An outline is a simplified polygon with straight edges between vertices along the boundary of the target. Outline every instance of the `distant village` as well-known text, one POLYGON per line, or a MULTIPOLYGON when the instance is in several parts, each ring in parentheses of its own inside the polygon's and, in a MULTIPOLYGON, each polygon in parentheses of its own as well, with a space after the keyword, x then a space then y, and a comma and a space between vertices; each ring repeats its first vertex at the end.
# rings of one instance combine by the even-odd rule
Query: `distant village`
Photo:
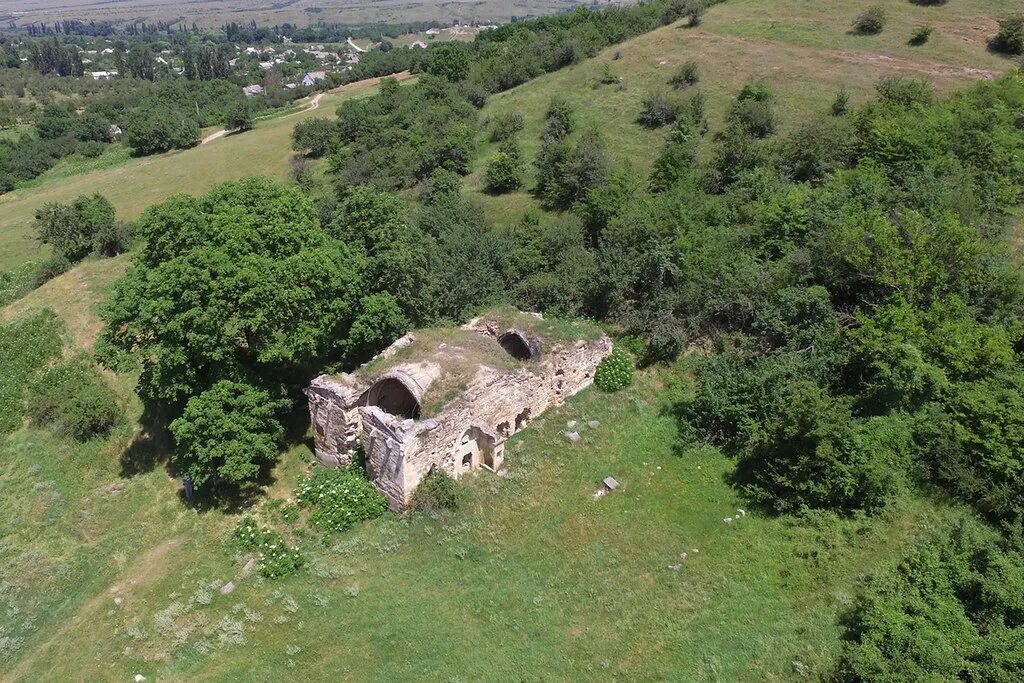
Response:
MULTIPOLYGON (((344 43, 332 44, 315 43, 309 44, 296 44, 288 36, 279 36, 281 43, 274 45, 233 45, 234 54, 227 62, 235 76, 249 75, 250 83, 241 87, 246 97, 255 97, 265 93, 264 75, 273 73, 281 75, 280 87, 290 90, 315 87, 328 79, 329 74, 350 70, 360 61, 360 55, 373 50, 406 47, 414 49, 426 49, 430 41, 471 40, 481 31, 497 28, 494 24, 482 25, 456 24, 445 28, 435 28, 394 38, 383 37, 377 42, 362 39, 362 46, 350 37, 344 43)), ((120 72, 114 63, 115 51, 113 47, 82 50, 80 57, 86 73, 94 80, 107 80, 119 77, 120 72), (90 67, 104 66, 99 70, 90 67)), ((164 49, 154 58, 158 69, 164 69, 177 75, 184 75, 180 51, 164 49)), ((103 43, 113 43, 108 39, 103 39, 103 43)))

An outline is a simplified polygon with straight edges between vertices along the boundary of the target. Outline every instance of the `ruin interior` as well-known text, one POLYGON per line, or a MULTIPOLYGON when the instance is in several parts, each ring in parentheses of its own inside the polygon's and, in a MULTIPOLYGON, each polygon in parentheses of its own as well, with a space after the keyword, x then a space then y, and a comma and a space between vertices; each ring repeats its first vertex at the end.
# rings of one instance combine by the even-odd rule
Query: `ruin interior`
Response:
POLYGON ((318 376, 307 389, 317 458, 326 465, 349 465, 361 446, 369 479, 397 510, 407 506, 419 482, 436 468, 455 478, 482 468, 496 472, 501 468, 506 439, 520 431, 551 405, 557 405, 592 383, 597 364, 611 351, 611 341, 590 325, 560 321, 556 324, 536 314, 497 311, 478 317, 460 328, 421 330, 403 336, 373 360, 351 373, 318 376))

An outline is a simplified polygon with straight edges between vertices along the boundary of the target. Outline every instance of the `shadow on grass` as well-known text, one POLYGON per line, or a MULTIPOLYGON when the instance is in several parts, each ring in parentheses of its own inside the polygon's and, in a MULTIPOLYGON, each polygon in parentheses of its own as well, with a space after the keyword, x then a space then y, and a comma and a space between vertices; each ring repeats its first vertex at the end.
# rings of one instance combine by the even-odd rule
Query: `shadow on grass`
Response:
POLYGON ((127 478, 150 472, 160 465, 168 462, 172 446, 172 440, 168 428, 169 420, 165 410, 159 407, 147 404, 140 419, 141 428, 120 456, 120 476, 127 478))

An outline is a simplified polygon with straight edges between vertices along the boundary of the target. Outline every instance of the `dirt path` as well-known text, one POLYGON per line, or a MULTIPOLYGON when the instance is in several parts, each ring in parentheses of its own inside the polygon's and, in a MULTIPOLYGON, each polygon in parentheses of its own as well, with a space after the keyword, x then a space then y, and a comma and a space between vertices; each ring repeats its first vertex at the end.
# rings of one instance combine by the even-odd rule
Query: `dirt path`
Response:
POLYGON ((348 37, 347 40, 348 45, 350 46, 358 52, 364 53, 368 51, 360 47, 354 43, 351 37, 348 37))
MULTIPOLYGON (((330 91, 317 93, 302 109, 282 116, 279 118, 286 118, 318 109, 321 101, 325 94, 333 94, 341 92, 348 88, 364 85, 371 85, 376 83, 386 77, 373 77, 350 83, 330 91)), ((225 129, 221 129, 211 133, 203 138, 199 144, 204 145, 227 135, 231 132, 225 129)), ((402 80, 410 76, 410 72, 404 71, 390 75, 398 80, 402 80)))
POLYGON ((76 615, 63 623, 61 627, 47 640, 41 643, 33 650, 20 659, 16 667, 3 678, 4 681, 19 681, 32 679, 28 675, 37 661, 48 654, 55 647, 59 647, 70 633, 81 627, 99 611, 110 606, 117 597, 122 598, 124 604, 130 601, 132 591, 136 588, 153 583, 162 576, 165 566, 164 559, 170 551, 181 543, 181 539, 170 539, 141 554, 133 560, 129 566, 131 573, 122 576, 118 581, 83 604, 76 615))

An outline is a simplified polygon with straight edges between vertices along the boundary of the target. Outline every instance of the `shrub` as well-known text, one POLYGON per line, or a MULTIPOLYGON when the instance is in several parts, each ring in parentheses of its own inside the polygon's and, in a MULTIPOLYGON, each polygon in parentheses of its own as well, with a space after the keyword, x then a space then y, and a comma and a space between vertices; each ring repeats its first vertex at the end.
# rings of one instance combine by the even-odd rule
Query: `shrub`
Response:
POLYGON ((310 509, 309 522, 312 526, 326 532, 338 532, 345 531, 359 521, 380 517, 388 508, 388 500, 372 486, 358 467, 332 468, 316 466, 311 476, 301 478, 296 493, 296 498, 300 505, 310 509))
POLYGON ((675 121, 678 115, 677 104, 667 95, 663 93, 650 93, 643 99, 643 108, 638 118, 640 124, 648 128, 656 128, 666 125, 675 121))
POLYGON ((774 97, 769 87, 763 83, 747 83, 741 90, 731 108, 729 114, 729 120, 748 134, 756 138, 765 138, 774 133, 777 123, 772 103, 774 97))
POLYGON ((837 94, 831 106, 831 114, 834 116, 844 116, 850 111, 850 97, 848 91, 843 87, 837 94))
POLYGON ((39 374, 29 385, 26 392, 26 413, 35 426, 48 428, 60 435, 83 441, 108 434, 113 427, 121 421, 122 414, 115 395, 91 361, 82 356, 55 365, 39 374))
POLYGON ((0 357, 3 369, 0 373, 0 434, 14 429, 21 423, 23 394, 25 386, 35 372, 49 360, 59 355, 62 348, 61 336, 64 329, 60 319, 51 311, 46 309, 32 315, 20 318, 6 324, 0 324, 0 357))
POLYGON ((1024 54, 1024 13, 1018 13, 1007 17, 999 21, 999 30, 990 42, 992 49, 1003 54, 1016 55, 1024 54))
POLYGON ((208 390, 189 399, 182 416, 171 423, 170 429, 175 441, 176 449, 172 459, 181 470, 188 473, 197 487, 213 479, 220 479, 236 485, 245 483, 255 477, 264 463, 273 460, 277 453, 277 440, 283 431, 276 413, 287 405, 285 401, 273 400, 267 392, 243 383, 221 380, 208 390))
POLYGON ((258 568, 261 574, 268 578, 278 578, 295 572, 305 564, 305 558, 298 547, 288 546, 282 535, 271 529, 261 526, 249 515, 243 517, 233 529, 229 544, 240 551, 254 551, 258 553, 258 568))
POLYGON ((610 85, 618 83, 622 80, 621 79, 609 63, 603 63, 601 67, 601 71, 596 83, 595 87, 602 85, 610 85))
POLYGON ((77 145, 76 152, 83 157, 88 158, 96 158, 103 154, 107 146, 102 142, 94 140, 88 140, 77 145))
POLYGON ((894 76, 884 76, 876 85, 876 90, 880 101, 884 103, 904 107, 915 105, 929 105, 934 102, 935 96, 930 83, 924 78, 917 79, 894 76))
POLYGON ((490 139, 493 142, 501 142, 514 136, 524 128, 524 120, 521 114, 517 112, 509 112, 504 114, 500 114, 496 116, 493 122, 491 130, 490 139))
POLYGON ((634 372, 634 365, 631 357, 628 352, 620 348, 616 347, 609 355, 600 362, 595 373, 594 381, 598 388, 606 392, 616 392, 625 388, 632 384, 634 372))
POLYGON ((485 182, 487 191, 494 194, 502 194, 514 191, 522 185, 524 172, 524 165, 519 148, 514 139, 508 139, 501 147, 495 156, 489 161, 485 176, 485 182))
POLYGON ((415 491, 411 503, 412 508, 429 513, 434 513, 446 510, 453 510, 459 508, 459 492, 457 482, 447 474, 438 470, 433 470, 423 480, 415 491))
POLYGON ((868 8, 855 19, 853 25, 853 31, 858 34, 863 35, 875 35, 879 33, 883 30, 886 20, 886 14, 884 9, 880 6, 876 5, 868 8))
POLYGON ((241 100, 234 105, 227 113, 225 119, 225 126, 227 130, 234 131, 248 131, 254 126, 254 118, 252 108, 247 101, 241 100))
POLYGON ((910 0, 912 4, 915 4, 921 6, 940 6, 946 4, 947 0, 910 0))
POLYGON ((916 27, 907 44, 914 46, 919 46, 927 43, 934 31, 934 27, 927 25, 916 27))
POLYGON ((699 68, 695 60, 689 60, 681 65, 669 80, 669 84, 676 89, 681 89, 699 82, 699 68))
POLYGON ((338 136, 338 129, 336 123, 327 119, 316 118, 297 123, 292 133, 292 149, 313 158, 325 155, 331 148, 338 136))

